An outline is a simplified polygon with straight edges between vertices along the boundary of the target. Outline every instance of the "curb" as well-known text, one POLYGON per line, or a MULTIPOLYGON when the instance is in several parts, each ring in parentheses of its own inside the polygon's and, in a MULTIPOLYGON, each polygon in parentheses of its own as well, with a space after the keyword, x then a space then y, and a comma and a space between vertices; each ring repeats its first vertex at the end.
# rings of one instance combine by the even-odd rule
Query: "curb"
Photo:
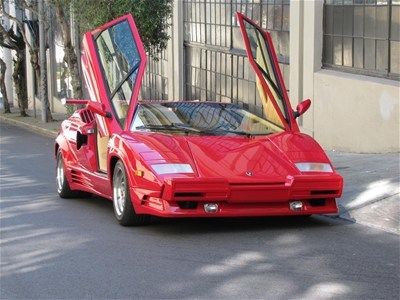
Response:
POLYGON ((5 117, 1 115, 0 116, 0 123, 2 122, 17 126, 22 128, 48 137, 55 138, 57 137, 57 132, 56 132, 52 130, 43 128, 39 126, 31 124, 21 121, 5 117))

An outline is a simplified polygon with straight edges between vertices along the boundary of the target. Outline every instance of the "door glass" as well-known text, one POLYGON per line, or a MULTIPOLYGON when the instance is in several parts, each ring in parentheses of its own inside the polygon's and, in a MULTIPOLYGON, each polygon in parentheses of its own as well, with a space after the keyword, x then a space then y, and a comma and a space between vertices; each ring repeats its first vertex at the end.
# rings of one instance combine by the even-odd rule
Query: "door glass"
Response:
POLYGON ((283 95, 283 90, 278 78, 272 59, 272 52, 264 38, 264 37, 257 27, 244 20, 245 28, 250 44, 250 50, 258 68, 259 68, 268 87, 272 95, 273 99, 271 99, 263 89, 261 83, 257 81, 257 86, 262 100, 264 104, 264 112, 268 120, 283 128, 284 127, 283 123, 271 101, 275 100, 275 101, 283 116, 287 119, 285 111, 285 107, 283 95))
POLYGON ((124 124, 129 107, 129 104, 133 89, 134 82, 135 82, 138 70, 135 70, 129 77, 116 91, 111 101, 114 108, 116 114, 121 124, 124 124))
POLYGON ((121 125, 124 124, 132 95, 134 85, 136 81, 137 73, 140 62, 140 56, 134 39, 128 21, 123 21, 103 31, 96 39, 96 43, 105 79, 106 80, 111 101, 115 114, 121 125))

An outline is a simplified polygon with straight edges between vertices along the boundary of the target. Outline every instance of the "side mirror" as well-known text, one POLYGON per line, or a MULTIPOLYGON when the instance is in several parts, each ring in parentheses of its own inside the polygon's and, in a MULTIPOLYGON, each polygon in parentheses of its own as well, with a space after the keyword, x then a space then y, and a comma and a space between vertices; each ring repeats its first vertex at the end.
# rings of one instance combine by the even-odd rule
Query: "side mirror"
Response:
POLYGON ((307 100, 304 100, 300 103, 297 105, 296 110, 294 113, 294 117, 297 118, 302 115, 308 110, 311 105, 311 100, 309 99, 305 99, 307 100))
POLYGON ((108 118, 112 118, 112 117, 111 113, 106 111, 104 107, 104 104, 92 101, 87 101, 86 108, 93 112, 97 114, 108 118))

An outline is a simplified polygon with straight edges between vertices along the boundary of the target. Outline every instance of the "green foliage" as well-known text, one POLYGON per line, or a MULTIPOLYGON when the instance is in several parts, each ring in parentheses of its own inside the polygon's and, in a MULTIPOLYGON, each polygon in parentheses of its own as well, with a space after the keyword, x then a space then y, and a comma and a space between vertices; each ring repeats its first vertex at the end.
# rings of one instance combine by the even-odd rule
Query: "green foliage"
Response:
POLYGON ((76 109, 77 108, 73 106, 75 105, 71 105, 67 104, 66 106, 65 104, 66 112, 66 113, 68 117, 72 116, 72 115, 76 109))
MULTIPOLYGON (((79 23, 80 28, 82 32, 90 30, 100 25, 125 14, 130 13, 133 15, 144 45, 147 52, 151 55, 155 55, 166 48, 169 37, 166 31, 170 25, 169 21, 172 11, 172 0, 84 0, 72 1, 75 8, 76 19, 79 23)), ((63 0, 66 4, 71 2, 71 0, 63 0)))

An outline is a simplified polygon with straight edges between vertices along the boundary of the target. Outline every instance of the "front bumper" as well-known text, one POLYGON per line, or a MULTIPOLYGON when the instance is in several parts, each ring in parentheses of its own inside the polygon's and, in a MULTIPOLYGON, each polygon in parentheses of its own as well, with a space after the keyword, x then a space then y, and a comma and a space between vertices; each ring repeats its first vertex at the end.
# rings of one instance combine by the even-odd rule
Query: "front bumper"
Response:
POLYGON ((192 178, 194 179, 180 178, 172 179, 165 182, 162 192, 158 195, 150 194, 143 197, 143 193, 138 195, 140 205, 135 205, 136 212, 166 217, 224 217, 269 216, 324 214, 336 214, 338 210, 335 199, 341 196, 343 185, 343 179, 339 174, 325 174, 288 176, 284 181, 264 181, 260 180, 233 182, 216 178, 204 179, 192 178), (206 203, 218 203, 218 211, 214 213, 208 213, 203 209, 206 203), (299 210, 291 210, 290 203, 294 201, 301 201, 303 207, 299 210))

